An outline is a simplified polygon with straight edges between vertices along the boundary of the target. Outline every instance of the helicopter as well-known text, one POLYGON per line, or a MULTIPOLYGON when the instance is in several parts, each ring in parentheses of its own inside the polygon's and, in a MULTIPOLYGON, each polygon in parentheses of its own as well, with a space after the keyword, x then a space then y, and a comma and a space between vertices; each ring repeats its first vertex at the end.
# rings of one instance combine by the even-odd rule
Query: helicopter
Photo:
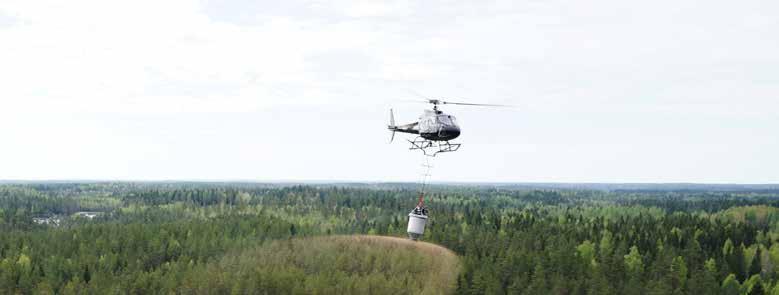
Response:
POLYGON ((433 105, 432 110, 424 110, 418 121, 402 125, 395 125, 394 112, 390 108, 390 121, 387 129, 393 133, 390 142, 394 141, 396 132, 407 133, 419 135, 413 140, 408 140, 411 144, 410 150, 421 150, 425 155, 426 162, 423 166, 427 169, 423 176, 422 186, 416 207, 409 214, 409 219, 407 230, 410 239, 416 241, 422 237, 428 218, 428 212, 424 202, 426 182, 431 170, 430 160, 439 153, 452 152, 456 151, 460 148, 461 144, 449 142, 460 136, 461 130, 455 117, 438 109, 439 105, 449 104, 454 105, 510 107, 505 105, 464 103, 444 101, 437 99, 426 99, 425 102, 433 105))
POLYGON ((427 155, 435 156, 437 153, 457 151, 461 144, 448 142, 460 136, 461 130, 458 124, 455 116, 445 113, 437 108, 441 105, 491 106, 496 107, 510 107, 506 105, 488 104, 480 104, 444 101, 437 99, 426 99, 425 102, 433 105, 432 110, 425 110, 417 122, 401 125, 395 125, 394 112, 390 108, 390 121, 387 129, 393 133, 390 142, 394 141, 395 133, 397 132, 415 134, 419 135, 413 140, 408 140, 412 145, 410 149, 414 150, 418 149, 423 151, 427 155))

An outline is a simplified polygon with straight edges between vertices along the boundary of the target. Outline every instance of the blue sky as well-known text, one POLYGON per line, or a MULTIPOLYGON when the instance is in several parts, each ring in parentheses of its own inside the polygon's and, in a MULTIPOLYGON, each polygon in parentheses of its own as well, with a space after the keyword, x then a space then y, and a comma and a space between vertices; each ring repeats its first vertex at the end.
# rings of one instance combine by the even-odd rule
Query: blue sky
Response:
POLYGON ((390 144, 386 126, 389 107, 395 108, 397 121, 413 121, 426 105, 399 102, 424 96, 519 106, 514 109, 491 109, 448 106, 444 110, 457 116, 463 130, 461 151, 436 157, 433 181, 581 182, 687 182, 778 183, 779 85, 779 3, 772 1, 532 1, 279 1, 11 1, 0 3, 0 135, 0 179, 253 180, 337 180, 418 181, 422 155, 408 151, 402 139, 390 144))

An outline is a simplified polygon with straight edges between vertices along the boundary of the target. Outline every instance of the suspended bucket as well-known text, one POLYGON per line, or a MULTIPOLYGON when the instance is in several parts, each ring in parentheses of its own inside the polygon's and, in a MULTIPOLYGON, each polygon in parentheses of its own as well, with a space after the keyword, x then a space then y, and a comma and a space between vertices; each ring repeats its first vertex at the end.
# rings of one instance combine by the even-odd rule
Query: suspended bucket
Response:
POLYGON ((409 214, 409 220, 407 230, 410 239, 415 241, 419 239, 424 233, 426 223, 428 218, 426 215, 426 209, 421 209, 417 207, 416 209, 409 214))

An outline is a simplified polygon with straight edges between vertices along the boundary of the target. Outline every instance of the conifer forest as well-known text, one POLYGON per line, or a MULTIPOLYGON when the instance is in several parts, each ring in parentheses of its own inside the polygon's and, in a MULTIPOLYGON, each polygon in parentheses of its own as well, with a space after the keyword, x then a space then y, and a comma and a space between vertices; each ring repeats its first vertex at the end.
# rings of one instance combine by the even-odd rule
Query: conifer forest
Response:
POLYGON ((369 236, 388 236, 406 239, 406 222, 418 190, 414 184, 289 184, 153 182, 108 182, 86 183, 24 182, 0 184, 0 294, 461 294, 779 294, 779 190, 768 187, 590 187, 454 184, 433 186, 426 202, 431 215, 423 240, 393 247, 369 236), (446 249, 410 250, 415 243, 436 244, 446 249), (371 247, 355 247, 353 240, 367 241, 371 247))

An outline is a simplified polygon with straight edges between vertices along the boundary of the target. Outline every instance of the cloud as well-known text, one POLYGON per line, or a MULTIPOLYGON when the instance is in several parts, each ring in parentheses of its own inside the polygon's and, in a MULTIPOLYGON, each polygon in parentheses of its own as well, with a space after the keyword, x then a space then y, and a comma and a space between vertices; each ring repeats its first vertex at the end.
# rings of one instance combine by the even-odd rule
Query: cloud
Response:
MULTIPOLYGON (((36 176, 24 163, 55 167, 50 175, 101 176, 99 168, 114 154, 100 150, 114 150, 128 157, 114 160, 116 178, 143 175, 144 167, 172 167, 202 160, 197 156, 217 151, 225 162, 210 160, 210 168, 234 167, 237 177, 254 175, 258 170, 241 166, 246 163, 294 173, 287 163, 304 170, 306 161, 327 164, 336 159, 362 159, 397 150, 383 145, 386 108, 392 104, 403 118, 413 120, 424 106, 396 105, 395 100, 415 98, 414 92, 433 97, 520 105, 514 112, 446 107, 464 123, 463 138, 472 149, 459 155, 465 163, 486 163, 478 159, 493 151, 492 145, 506 144, 544 159, 543 163, 503 150, 483 170, 507 171, 528 161, 543 171, 567 171, 566 162, 585 165, 586 161, 551 162, 570 145, 579 145, 597 160, 611 157, 607 144, 629 143, 609 166, 588 174, 578 169, 557 179, 593 179, 616 176, 608 171, 624 170, 619 160, 649 154, 674 142, 680 144, 675 161, 691 167, 698 163, 701 143, 717 146, 711 157, 755 153, 754 147, 737 142, 758 142, 766 148, 778 145, 771 132, 777 128, 779 49, 777 3, 755 0, 739 2, 686 0, 634 3, 612 0, 577 3, 562 1, 210 1, 191 0, 114 2, 110 1, 10 1, 0 6, 0 119, 0 131, 10 136, 0 151, 0 162, 10 165, 0 176, 36 176), (48 152, 49 141, 31 138, 31 134, 55 132, 69 153, 90 164, 70 174, 67 167, 79 161, 55 164, 61 153, 48 152), (281 131, 306 132, 329 154, 328 160, 307 152, 300 139, 281 131), (237 153, 228 145, 210 144, 198 147, 208 137, 230 142, 247 133, 257 134, 257 140, 242 139, 237 153), (177 120, 209 131, 205 134, 192 131, 177 120), (11 157, 29 150, 24 141, 37 146, 24 156, 11 157), (369 151, 358 151, 351 139, 369 151), (168 130, 161 134, 147 129, 168 130)), ((701 169, 684 180, 741 178, 732 172, 701 169)), ((356 160, 342 165, 351 169, 335 172, 313 169, 303 176, 336 175, 347 177, 364 162, 356 160)), ((501 176, 496 172, 474 173, 446 172, 448 177, 488 179, 501 176)), ((729 171, 752 169, 731 157, 723 160, 729 171)), ((652 175, 663 174, 651 157, 640 165, 652 175)), ((758 169, 749 179, 774 180, 773 174, 758 169)), ((376 168, 395 165, 388 157, 376 160, 376 168)), ((169 168, 170 177, 198 172, 169 168)), ((762 154, 766 164, 777 164, 778 158, 762 154)), ((380 177, 385 170, 377 168, 364 174, 380 177)), ((206 178, 223 174, 203 172, 206 178)), ((398 166, 395 176, 406 177, 398 166)))
MULTIPOLYGON (((634 105, 645 99, 693 103, 732 91, 717 83, 705 87, 702 83, 739 80, 739 86, 764 77, 779 60, 770 53, 779 50, 777 40, 761 37, 767 27, 778 25, 748 3, 738 8, 748 19, 726 17, 729 10, 713 1, 711 10, 698 11, 692 2, 682 2, 669 11, 656 4, 639 6, 607 1, 575 9, 562 2, 515 4, 497 1, 476 5, 461 3, 428 5, 403 1, 385 2, 335 2, 331 4, 298 2, 267 3, 248 1, 207 2, 185 1, 110 3, 98 1, 50 2, 13 2, 4 14, 18 16, 23 24, 0 32, 10 46, 0 49, 3 66, 0 78, 15 82, 4 92, 24 102, 14 104, 15 111, 161 112, 246 111, 280 104, 326 104, 334 100, 348 104, 370 92, 354 84, 386 84, 386 99, 404 94, 399 89, 421 87, 424 93, 478 97, 502 102, 521 95, 523 103, 586 108, 591 105, 634 105), (553 97, 547 93, 568 89, 553 97), (694 95, 679 95, 687 91, 698 92, 694 95), (512 87, 520 82, 524 89, 512 87)), ((757 111, 776 106, 774 102, 755 98, 751 100, 757 111)))

